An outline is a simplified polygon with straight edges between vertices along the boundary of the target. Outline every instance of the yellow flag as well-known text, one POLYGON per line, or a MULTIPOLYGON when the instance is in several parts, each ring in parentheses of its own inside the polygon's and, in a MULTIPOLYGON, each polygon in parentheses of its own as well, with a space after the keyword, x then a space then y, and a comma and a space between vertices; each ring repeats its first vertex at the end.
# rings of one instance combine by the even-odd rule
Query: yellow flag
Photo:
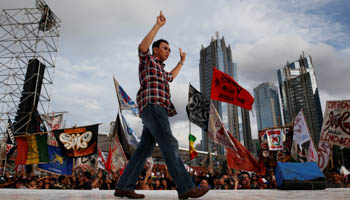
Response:
POLYGON ((38 164, 39 162, 39 155, 37 143, 35 135, 32 135, 27 137, 28 147, 28 151, 26 165, 34 164, 38 164))

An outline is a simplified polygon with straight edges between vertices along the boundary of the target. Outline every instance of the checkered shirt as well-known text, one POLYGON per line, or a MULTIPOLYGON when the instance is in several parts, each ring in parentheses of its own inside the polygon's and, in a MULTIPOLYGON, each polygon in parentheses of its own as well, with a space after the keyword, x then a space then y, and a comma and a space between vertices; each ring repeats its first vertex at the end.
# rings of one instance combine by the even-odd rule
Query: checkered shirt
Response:
POLYGON ((169 117, 173 116, 177 114, 176 110, 174 106, 170 100, 171 97, 169 85, 169 82, 172 82, 173 78, 172 74, 164 70, 165 64, 163 63, 155 57, 150 54, 148 49, 148 52, 144 54, 139 51, 139 74, 140 88, 137 94, 137 98, 136 98, 139 109, 141 114, 144 108, 149 104, 157 104, 163 107, 167 110, 169 117))

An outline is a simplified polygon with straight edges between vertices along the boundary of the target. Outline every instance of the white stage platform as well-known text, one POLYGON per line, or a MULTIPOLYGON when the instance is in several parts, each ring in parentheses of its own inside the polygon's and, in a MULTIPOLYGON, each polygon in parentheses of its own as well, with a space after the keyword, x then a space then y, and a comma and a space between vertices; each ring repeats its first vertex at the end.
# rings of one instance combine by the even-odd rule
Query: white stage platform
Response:
MULTIPOLYGON (((284 199, 293 200, 346 200, 350 199, 350 188, 342 188, 340 189, 312 190, 287 191, 285 190, 210 190, 205 196, 199 199, 206 200, 217 200, 221 199, 230 200, 286 200, 284 199)), ((118 198, 113 196, 114 191, 110 190, 109 191, 99 190, 50 190, 16 189, 0 189, 0 199, 3 200, 106 200, 127 199, 125 198, 118 198)), ((176 191, 151 191, 141 190, 136 192, 145 194, 147 200, 179 199, 176 191)))

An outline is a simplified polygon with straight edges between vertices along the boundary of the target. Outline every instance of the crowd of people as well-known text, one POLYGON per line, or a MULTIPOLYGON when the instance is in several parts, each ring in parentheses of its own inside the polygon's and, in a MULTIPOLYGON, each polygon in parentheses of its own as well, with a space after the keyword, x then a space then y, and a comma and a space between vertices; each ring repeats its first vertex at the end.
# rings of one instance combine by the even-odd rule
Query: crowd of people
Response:
MULTIPOLYGON (((71 176, 56 175, 51 173, 47 173, 36 175, 33 173, 27 176, 20 174, 16 176, 12 176, 7 172, 5 176, 0 176, 0 188, 34 189, 70 189, 89 190, 93 189, 108 190, 114 190, 119 177, 119 173, 109 173, 101 169, 97 170, 84 170, 80 168, 75 168, 71 176)), ((273 189, 277 188, 276 179, 272 171, 270 171, 267 176, 263 176, 248 172, 236 170, 228 170, 223 173, 217 172, 197 172, 193 170, 190 173, 194 182, 198 188, 204 187, 208 187, 213 190, 225 190, 248 189, 273 189)), ((166 168, 155 168, 146 170, 138 178, 136 189, 141 190, 174 190, 176 186, 173 181, 166 168)), ((350 175, 346 176, 342 176, 337 172, 331 172, 326 175, 328 183, 327 187, 333 188, 350 187, 350 175)))

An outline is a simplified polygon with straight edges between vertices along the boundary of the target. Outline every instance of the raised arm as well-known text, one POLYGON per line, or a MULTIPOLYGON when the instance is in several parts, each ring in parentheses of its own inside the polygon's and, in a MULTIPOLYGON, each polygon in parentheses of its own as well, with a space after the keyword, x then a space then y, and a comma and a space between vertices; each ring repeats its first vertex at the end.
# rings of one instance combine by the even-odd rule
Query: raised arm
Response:
POLYGON ((173 79, 177 78, 176 77, 180 71, 185 61, 186 55, 186 53, 181 50, 183 49, 179 48, 180 60, 176 66, 175 66, 171 72, 173 76, 173 79))
POLYGON ((160 15, 158 17, 157 15, 156 23, 152 28, 151 30, 145 37, 142 41, 139 46, 139 50, 143 53, 146 53, 148 50, 155 37, 155 36, 160 28, 166 23, 166 19, 164 15, 163 16, 162 11, 160 11, 160 15))

